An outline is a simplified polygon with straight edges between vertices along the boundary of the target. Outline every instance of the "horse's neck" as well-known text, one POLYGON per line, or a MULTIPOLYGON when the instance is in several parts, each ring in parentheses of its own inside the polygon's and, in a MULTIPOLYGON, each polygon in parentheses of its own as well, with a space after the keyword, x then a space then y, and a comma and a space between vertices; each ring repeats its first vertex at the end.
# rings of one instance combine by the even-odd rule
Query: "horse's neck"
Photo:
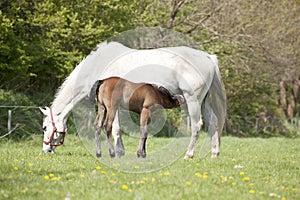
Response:
POLYGON ((80 70, 75 68, 73 72, 70 75, 65 81, 57 93, 55 98, 53 102, 52 103, 51 107, 54 115, 58 116, 62 121, 65 121, 69 113, 78 102, 84 98, 87 94, 83 88, 84 87, 83 83, 79 84, 78 83, 78 79, 75 77, 78 77, 78 74, 80 70))

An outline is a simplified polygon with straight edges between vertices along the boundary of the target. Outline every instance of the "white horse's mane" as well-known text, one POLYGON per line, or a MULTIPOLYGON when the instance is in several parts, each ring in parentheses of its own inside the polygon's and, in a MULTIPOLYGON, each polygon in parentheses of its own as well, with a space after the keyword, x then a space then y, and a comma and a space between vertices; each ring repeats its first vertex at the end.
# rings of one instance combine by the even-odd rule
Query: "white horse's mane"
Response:
POLYGON ((58 97, 65 87, 67 85, 74 75, 75 73, 77 74, 80 70, 82 67, 86 59, 93 55, 96 52, 100 49, 101 48, 99 48, 102 43, 99 43, 95 49, 90 52, 87 56, 82 59, 80 63, 76 65, 76 66, 68 77, 66 77, 61 85, 57 90, 52 103, 52 105, 54 101, 55 103, 56 98, 58 97))

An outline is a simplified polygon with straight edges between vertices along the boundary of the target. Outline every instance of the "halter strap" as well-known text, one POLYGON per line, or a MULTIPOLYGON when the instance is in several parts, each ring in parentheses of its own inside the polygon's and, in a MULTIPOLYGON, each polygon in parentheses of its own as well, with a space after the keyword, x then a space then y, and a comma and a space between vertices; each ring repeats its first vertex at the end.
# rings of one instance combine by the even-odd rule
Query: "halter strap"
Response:
POLYGON ((65 135, 67 131, 65 128, 64 130, 60 132, 61 131, 57 131, 57 128, 56 128, 53 116, 52 110, 50 107, 50 115, 53 128, 52 134, 50 136, 49 141, 43 141, 44 144, 49 145, 50 143, 50 146, 59 146, 63 144, 64 142, 65 135), (60 143, 52 143, 54 136, 55 133, 61 134, 62 135, 62 139, 58 142, 60 143))

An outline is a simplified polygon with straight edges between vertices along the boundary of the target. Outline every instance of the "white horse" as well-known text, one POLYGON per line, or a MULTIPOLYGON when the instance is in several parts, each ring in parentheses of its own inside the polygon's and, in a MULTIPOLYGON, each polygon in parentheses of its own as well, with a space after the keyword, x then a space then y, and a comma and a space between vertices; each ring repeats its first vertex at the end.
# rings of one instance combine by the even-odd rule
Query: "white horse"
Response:
MULTIPOLYGON (((75 105, 88 95, 92 86, 96 80, 103 79, 114 76, 122 77, 134 82, 146 82, 164 86, 172 92, 178 94, 183 94, 187 104, 188 113, 191 120, 191 126, 192 134, 184 159, 193 158, 200 129, 202 125, 202 113, 208 126, 208 130, 211 137, 212 157, 218 156, 220 152, 220 137, 224 124, 226 112, 226 99, 218 66, 218 62, 216 56, 202 51, 183 46, 179 47, 173 47, 145 50, 130 49, 117 42, 103 42, 97 46, 96 50, 91 52, 73 71, 60 88, 50 108, 40 109, 45 116, 43 122, 44 136, 43 151, 54 153, 54 147, 63 144, 65 133, 67 129, 66 122, 68 115, 75 105)), ((119 119, 116 116, 113 126, 113 132, 116 148, 116 156, 122 156, 125 152, 120 134, 119 119)))

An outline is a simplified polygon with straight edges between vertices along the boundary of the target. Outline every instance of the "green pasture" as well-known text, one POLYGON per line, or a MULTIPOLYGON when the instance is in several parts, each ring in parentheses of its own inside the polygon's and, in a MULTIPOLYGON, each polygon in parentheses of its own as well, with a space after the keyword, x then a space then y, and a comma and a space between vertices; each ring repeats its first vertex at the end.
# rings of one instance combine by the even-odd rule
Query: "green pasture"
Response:
MULTIPOLYGON (((179 159, 169 164, 162 164, 160 169, 142 173, 129 173, 109 166, 100 162, 88 151, 79 138, 73 135, 67 135, 64 145, 58 148, 55 155, 46 154, 42 152, 41 136, 35 136, 22 142, 15 142, 4 139, 0 140, 0 199, 93 199, 282 199, 300 199, 300 139, 274 138, 265 139, 255 138, 242 139, 234 137, 222 137, 221 155, 216 159, 212 159, 208 156, 204 158, 199 157, 197 151, 195 158, 190 160, 183 160, 183 155, 179 155, 179 159)), ((158 147, 161 143, 171 139, 154 137, 149 139, 148 151, 158 147)), ((137 144, 129 143, 130 138, 124 136, 125 145, 129 151, 136 148, 137 144)), ((103 149, 103 154, 107 154, 107 149, 103 149)), ((138 160, 135 167, 139 168, 138 160)), ((166 160, 169 158, 164 154, 166 160)))

